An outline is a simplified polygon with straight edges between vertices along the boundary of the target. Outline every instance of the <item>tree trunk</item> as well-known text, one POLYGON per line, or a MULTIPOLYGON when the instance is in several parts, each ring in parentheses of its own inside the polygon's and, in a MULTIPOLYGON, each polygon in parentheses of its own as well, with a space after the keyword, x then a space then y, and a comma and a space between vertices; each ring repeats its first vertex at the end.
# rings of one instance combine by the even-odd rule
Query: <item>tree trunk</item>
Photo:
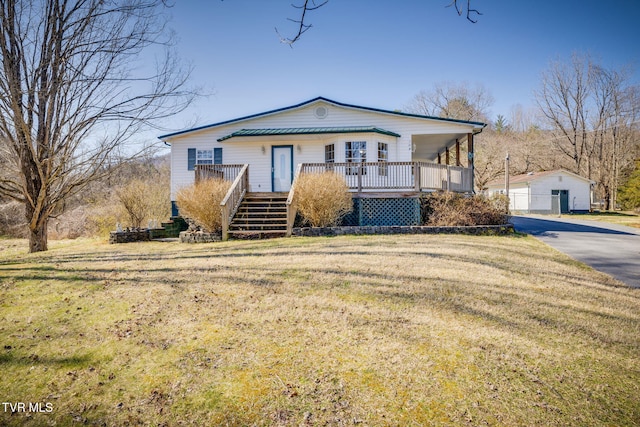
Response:
POLYGON ((42 216, 42 212, 36 222, 33 216, 38 214, 34 212, 27 206, 26 219, 30 222, 29 229, 29 252, 31 253, 44 251, 48 251, 48 239, 47 235, 48 227, 48 216, 42 216), (35 226, 31 225, 35 223, 35 226))
POLYGON ((603 198, 605 202, 605 210, 607 211, 611 210, 611 196, 610 189, 608 185, 605 185, 604 188, 604 193, 603 198))
POLYGON ((34 230, 30 229, 29 240, 29 252, 31 253, 44 251, 48 251, 47 228, 46 224, 43 226, 38 227, 34 230))

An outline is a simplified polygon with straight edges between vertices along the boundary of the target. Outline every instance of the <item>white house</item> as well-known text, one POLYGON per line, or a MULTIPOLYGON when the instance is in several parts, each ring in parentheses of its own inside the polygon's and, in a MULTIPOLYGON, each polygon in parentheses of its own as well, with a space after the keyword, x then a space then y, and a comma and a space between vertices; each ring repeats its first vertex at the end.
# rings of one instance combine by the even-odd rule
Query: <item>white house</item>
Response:
MULTIPOLYGON (((574 212, 586 212, 590 210, 594 182, 565 170, 552 170, 554 171, 535 172, 509 177, 509 186, 510 210, 515 213, 525 213, 556 214, 574 212)), ((499 194, 505 194, 505 181, 501 179, 488 184, 488 195, 499 194)))
MULTIPOLYGON (((171 200, 174 201, 178 189, 206 176, 220 176, 231 181, 236 180, 243 189, 236 192, 228 215, 234 215, 243 198, 274 193, 269 197, 288 196, 297 173, 331 170, 344 176, 351 190, 360 215, 355 221, 364 226, 361 207, 356 199, 377 199, 378 210, 394 211, 406 209, 384 199, 416 199, 421 192, 441 189, 464 192, 473 192, 473 136, 486 127, 484 123, 439 118, 352 105, 319 97, 296 105, 164 135, 158 137, 171 146, 171 200), (448 160, 450 151, 456 152, 457 165, 442 164, 443 157, 448 160), (462 146, 468 153, 468 159, 462 165, 460 151, 462 146)), ((411 207, 410 219, 385 218, 382 222, 403 224, 415 224, 415 209, 411 207)), ((372 224, 381 221, 370 219, 372 224)), ((173 211, 178 214, 174 202, 173 211)))

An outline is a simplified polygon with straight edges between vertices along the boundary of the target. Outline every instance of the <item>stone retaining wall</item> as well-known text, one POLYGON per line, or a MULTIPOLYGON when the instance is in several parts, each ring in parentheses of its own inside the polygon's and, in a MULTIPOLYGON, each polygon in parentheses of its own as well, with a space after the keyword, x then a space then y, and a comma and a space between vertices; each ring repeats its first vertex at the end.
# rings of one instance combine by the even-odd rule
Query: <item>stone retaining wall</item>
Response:
POLYGON ((512 224, 505 224, 501 225, 469 226, 439 227, 441 226, 364 226, 360 227, 354 226, 330 227, 312 227, 294 228, 292 232, 292 236, 325 236, 348 235, 366 235, 377 234, 381 235, 394 234, 454 234, 477 235, 506 235, 514 233, 514 229, 512 224))
POLYGON ((207 233, 199 231, 194 232, 184 231, 179 233, 179 238, 181 243, 206 243, 217 242, 221 241, 221 233, 207 233))
POLYGON ((109 241, 110 244, 123 243, 127 243, 143 241, 151 241, 151 236, 149 230, 137 230, 134 231, 110 232, 110 236, 109 241))
MULTIPOLYGON (((292 236, 310 236, 364 235, 415 234, 454 234, 477 235, 506 235, 514 233, 513 224, 504 224, 502 225, 468 226, 445 227, 423 226, 352 226, 330 227, 297 227, 292 229, 292 236)), ((152 230, 141 230, 137 231, 110 232, 109 244, 126 243, 152 240, 152 230)), ((180 243, 208 243, 221 241, 221 233, 211 233, 182 231, 179 236, 180 243)))

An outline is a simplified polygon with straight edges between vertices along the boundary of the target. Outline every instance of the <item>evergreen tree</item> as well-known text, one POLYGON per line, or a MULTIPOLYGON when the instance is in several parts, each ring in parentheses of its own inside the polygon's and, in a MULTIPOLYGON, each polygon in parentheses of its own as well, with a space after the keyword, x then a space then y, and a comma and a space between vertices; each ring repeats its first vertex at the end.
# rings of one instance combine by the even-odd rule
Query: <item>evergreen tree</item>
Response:
POLYGON ((496 132, 500 134, 505 132, 509 130, 509 127, 505 118, 503 115, 499 114, 497 117, 497 119, 494 124, 495 130, 496 132))
POLYGON ((635 169, 630 176, 628 180, 618 191, 618 199, 623 209, 636 210, 640 208, 640 160, 637 160, 635 169))

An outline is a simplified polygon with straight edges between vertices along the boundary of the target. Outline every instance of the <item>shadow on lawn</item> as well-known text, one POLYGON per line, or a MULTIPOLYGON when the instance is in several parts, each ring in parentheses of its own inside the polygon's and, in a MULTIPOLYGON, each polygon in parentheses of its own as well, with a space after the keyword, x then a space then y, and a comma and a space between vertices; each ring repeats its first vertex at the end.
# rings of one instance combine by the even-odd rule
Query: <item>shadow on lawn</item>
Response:
POLYGON ((0 355, 0 366, 4 365, 25 366, 35 366, 40 365, 72 368, 73 367, 82 367, 87 366, 94 360, 87 355, 79 356, 60 357, 50 356, 42 356, 34 354, 27 356, 19 356, 15 354, 13 349, 8 350, 5 348, 0 355))

